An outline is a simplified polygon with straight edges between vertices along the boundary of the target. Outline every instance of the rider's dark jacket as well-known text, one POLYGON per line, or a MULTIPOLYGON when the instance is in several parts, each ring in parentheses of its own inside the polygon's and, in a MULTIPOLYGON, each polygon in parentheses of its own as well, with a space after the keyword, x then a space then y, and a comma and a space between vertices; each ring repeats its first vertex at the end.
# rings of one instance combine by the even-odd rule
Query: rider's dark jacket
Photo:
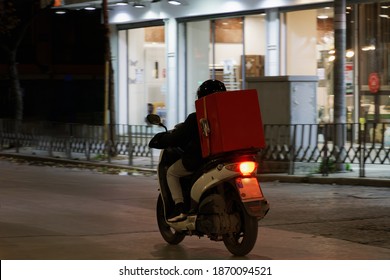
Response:
POLYGON ((173 130, 168 132, 164 132, 156 134, 150 142, 149 145, 152 148, 164 149, 170 147, 180 147, 184 152, 182 158, 183 166, 189 171, 194 171, 201 166, 202 162, 203 162, 202 157, 200 142, 197 123, 196 113, 191 113, 187 118, 184 123, 180 124, 173 130))

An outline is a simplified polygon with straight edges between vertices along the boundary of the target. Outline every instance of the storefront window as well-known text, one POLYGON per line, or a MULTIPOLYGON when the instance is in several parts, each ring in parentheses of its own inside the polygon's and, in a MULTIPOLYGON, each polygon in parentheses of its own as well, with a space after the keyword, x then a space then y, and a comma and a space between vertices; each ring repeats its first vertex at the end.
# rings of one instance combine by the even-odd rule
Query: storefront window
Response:
POLYGON ((145 118, 148 113, 155 113, 161 116, 163 122, 166 117, 166 58, 164 31, 164 26, 154 26, 152 27, 137 28, 119 31, 119 67, 121 73, 119 83, 119 120, 123 123, 134 125, 143 125, 147 124, 145 118))
POLYGON ((333 8, 329 7, 325 7, 315 11, 316 21, 316 30, 317 34, 316 38, 317 66, 317 74, 319 81, 317 91, 317 100, 318 122, 323 123, 333 122, 333 62, 335 57, 334 50, 334 37, 333 14, 333 8))
POLYGON ((257 15, 247 16, 244 18, 245 22, 244 34, 245 58, 245 77, 261 77, 265 75, 265 64, 266 42, 266 24, 265 13, 257 15))
POLYGON ((224 82, 227 90, 237 90, 241 88, 241 76, 242 72, 241 70, 243 50, 243 34, 244 18, 239 17, 237 18, 229 18, 212 21, 212 26, 214 30, 211 30, 212 34, 215 34, 214 39, 214 54, 209 53, 214 59, 210 65, 210 78, 214 78, 224 82))
POLYGON ((210 78, 209 64, 214 60, 212 56, 210 58, 210 53, 213 54, 211 49, 212 45, 210 42, 210 23, 209 19, 204 21, 190 22, 186 24, 186 33, 187 37, 186 48, 186 65, 187 75, 186 79, 187 81, 186 85, 187 87, 185 92, 187 104, 187 110, 186 115, 194 111, 195 107, 196 93, 197 89, 202 82, 210 78))
POLYGON ((228 90, 238 90, 243 88, 244 81, 243 76, 248 77, 257 77, 264 76, 264 57, 266 46, 265 15, 258 15, 191 22, 186 24, 187 45, 187 91, 189 95, 187 98, 187 110, 190 112, 194 110, 194 103, 196 96, 196 89, 202 82, 208 79, 217 79, 224 82, 228 90))
POLYGON ((390 2, 380 2, 382 3, 363 4, 359 5, 359 42, 360 64, 360 87, 361 103, 360 114, 362 118, 369 121, 382 122, 390 122, 390 87, 389 83, 390 77, 390 55, 389 51, 390 43, 390 2))

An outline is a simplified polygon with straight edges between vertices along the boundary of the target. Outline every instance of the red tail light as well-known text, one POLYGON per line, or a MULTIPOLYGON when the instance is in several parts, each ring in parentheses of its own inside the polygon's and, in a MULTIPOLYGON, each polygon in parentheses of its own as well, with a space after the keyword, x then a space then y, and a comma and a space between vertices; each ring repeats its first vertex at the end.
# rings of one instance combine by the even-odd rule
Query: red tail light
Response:
POLYGON ((257 166, 258 165, 254 162, 250 161, 246 162, 243 162, 239 164, 239 168, 240 172, 244 175, 248 175, 254 172, 257 166))
POLYGON ((257 162, 251 161, 246 161, 244 162, 237 163, 235 164, 228 165, 227 164, 226 169, 236 172, 240 172, 242 175, 246 176, 250 175, 256 171, 257 169, 257 162))

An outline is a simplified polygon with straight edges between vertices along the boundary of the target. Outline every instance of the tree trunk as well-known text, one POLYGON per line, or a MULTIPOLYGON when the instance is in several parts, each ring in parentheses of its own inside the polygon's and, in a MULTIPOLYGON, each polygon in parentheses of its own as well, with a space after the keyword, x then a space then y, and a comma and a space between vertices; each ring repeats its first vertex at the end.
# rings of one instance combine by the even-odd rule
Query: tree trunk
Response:
POLYGON ((15 114, 14 116, 16 121, 20 123, 23 119, 23 95, 20 83, 19 77, 16 60, 16 50, 13 50, 9 52, 9 68, 10 82, 10 86, 12 94, 15 98, 15 114))
MULTIPOLYGON (((25 1, 18 3, 25 5, 29 4, 31 7, 32 14, 23 18, 19 18, 11 0, 6 7, 3 2, 0 8, 2 8, 1 12, 5 14, 8 20, 0 22, 3 31, 1 40, 0 49, 3 50, 7 57, 9 65, 9 72, 10 90, 14 100, 15 133, 19 135, 24 115, 24 103, 23 92, 21 86, 17 64, 16 57, 19 46, 25 35, 28 28, 34 19, 39 13, 51 8, 52 0, 47 0, 46 2, 42 1, 40 3, 43 9, 36 11, 35 8, 38 1, 25 1)), ((18 149, 19 145, 17 140, 16 146, 18 149)))

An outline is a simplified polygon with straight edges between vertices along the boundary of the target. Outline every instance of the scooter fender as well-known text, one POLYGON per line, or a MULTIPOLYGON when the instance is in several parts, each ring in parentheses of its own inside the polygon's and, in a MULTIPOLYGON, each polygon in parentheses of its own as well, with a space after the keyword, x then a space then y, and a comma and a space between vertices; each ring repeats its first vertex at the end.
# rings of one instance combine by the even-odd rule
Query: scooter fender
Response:
POLYGON ((249 215, 257 217, 260 221, 268 212, 270 207, 268 202, 265 198, 259 183, 256 177, 249 177, 247 178, 235 178, 236 186, 240 195, 241 200, 246 210, 249 215))
POLYGON ((193 185, 191 192, 191 198, 198 204, 203 193, 212 188, 220 183, 231 179, 238 176, 240 174, 237 172, 231 171, 222 166, 217 166, 217 167, 205 173, 200 177, 197 180, 193 185))

